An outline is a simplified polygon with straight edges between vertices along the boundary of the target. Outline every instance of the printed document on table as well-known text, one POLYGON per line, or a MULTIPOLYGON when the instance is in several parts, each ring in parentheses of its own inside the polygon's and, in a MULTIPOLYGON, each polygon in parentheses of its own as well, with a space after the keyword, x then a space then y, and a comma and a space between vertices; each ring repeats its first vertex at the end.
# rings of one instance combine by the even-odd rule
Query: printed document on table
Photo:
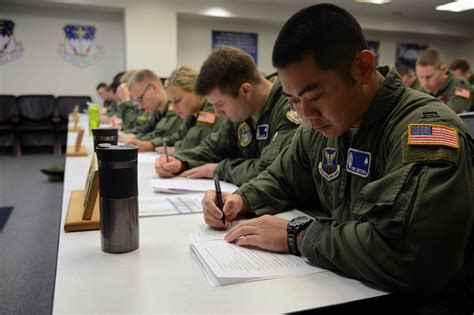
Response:
MULTIPOLYGON (((151 178, 151 185, 154 192, 161 193, 184 193, 201 192, 205 192, 208 190, 215 190, 214 181, 211 179, 190 179, 183 177, 176 177, 172 178, 151 178)), ((223 181, 220 182, 222 192, 227 192, 231 193, 238 189, 236 185, 223 181)))
POLYGON ((202 194, 196 195, 191 195, 176 197, 139 197, 139 216, 142 217, 152 216, 173 215, 183 214, 198 213, 202 212, 202 208, 201 204, 202 194))
POLYGON ((309 265, 303 258, 289 254, 276 253, 252 248, 243 247, 224 241, 222 233, 217 233, 213 232, 214 235, 190 235, 191 241, 190 248, 191 254, 196 260, 212 286, 217 286, 283 277, 308 274, 318 272, 325 272, 326 270, 309 265))

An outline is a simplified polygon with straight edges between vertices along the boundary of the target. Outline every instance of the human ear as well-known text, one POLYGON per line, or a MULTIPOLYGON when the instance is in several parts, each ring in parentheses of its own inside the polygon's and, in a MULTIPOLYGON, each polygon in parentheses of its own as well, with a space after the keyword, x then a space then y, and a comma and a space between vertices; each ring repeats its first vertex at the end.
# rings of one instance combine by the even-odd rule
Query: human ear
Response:
POLYGON ((244 97, 249 98, 251 95, 253 91, 253 85, 249 83, 245 82, 241 85, 240 90, 240 92, 244 97))
POLYGON ((368 50, 364 50, 358 53, 354 60, 351 68, 353 77, 356 81, 360 81, 362 85, 363 84, 367 84, 371 79, 376 67, 375 64, 375 59, 373 53, 368 50))
POLYGON ((442 64, 440 68, 442 74, 443 72, 443 74, 447 73, 447 69, 448 71, 447 66, 446 64, 442 64))

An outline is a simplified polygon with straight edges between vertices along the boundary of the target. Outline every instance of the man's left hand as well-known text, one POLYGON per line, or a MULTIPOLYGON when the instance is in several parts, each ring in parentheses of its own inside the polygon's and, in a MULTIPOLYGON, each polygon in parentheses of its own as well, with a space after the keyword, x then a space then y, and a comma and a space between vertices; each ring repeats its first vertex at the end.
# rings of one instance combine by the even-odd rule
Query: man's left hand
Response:
POLYGON ((208 163, 201 166, 196 167, 185 171, 181 173, 181 176, 189 178, 213 178, 214 176, 214 171, 216 168, 218 164, 216 163, 208 163))
POLYGON ((288 221, 271 215, 265 215, 260 217, 242 222, 238 224, 234 227, 226 234, 225 239, 228 242, 235 242, 235 244, 242 246, 253 246, 276 252, 289 252, 287 240, 287 227, 288 221))
POLYGON ((137 139, 132 139, 127 143, 129 144, 137 146, 139 152, 154 151, 154 147, 152 143, 149 141, 141 141, 137 139))

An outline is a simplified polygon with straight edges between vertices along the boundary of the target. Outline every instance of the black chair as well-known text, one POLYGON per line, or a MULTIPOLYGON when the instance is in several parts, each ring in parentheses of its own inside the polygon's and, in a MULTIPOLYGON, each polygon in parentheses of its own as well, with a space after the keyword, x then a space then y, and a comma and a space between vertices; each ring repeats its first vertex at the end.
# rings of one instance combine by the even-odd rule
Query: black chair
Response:
POLYGON ((17 101, 20 120, 18 128, 22 148, 23 146, 53 145, 53 150, 56 154, 60 152, 60 146, 55 132, 56 126, 59 120, 56 115, 55 104, 55 99, 53 95, 24 95, 17 97, 17 101))
POLYGON ((57 113, 59 120, 56 131, 57 133, 57 137, 61 146, 66 145, 67 140, 68 122, 69 114, 73 112, 75 106, 78 105, 80 112, 86 111, 88 107, 87 102, 92 102, 91 97, 87 96, 58 96, 55 101, 55 105, 57 113))
POLYGON ((18 135, 17 130, 18 118, 18 114, 16 101, 16 97, 13 95, 0 95, 0 146, 12 146, 15 155, 18 156, 21 154, 21 149, 18 135))
POLYGON ((66 118, 72 111, 76 105, 79 105, 79 112, 83 112, 87 111, 88 107, 87 102, 92 102, 92 101, 91 97, 87 96, 60 96, 56 97, 56 102, 57 108, 59 112, 60 117, 63 118, 61 115, 66 113, 66 118), (60 107, 62 108, 62 112, 61 114, 60 107))

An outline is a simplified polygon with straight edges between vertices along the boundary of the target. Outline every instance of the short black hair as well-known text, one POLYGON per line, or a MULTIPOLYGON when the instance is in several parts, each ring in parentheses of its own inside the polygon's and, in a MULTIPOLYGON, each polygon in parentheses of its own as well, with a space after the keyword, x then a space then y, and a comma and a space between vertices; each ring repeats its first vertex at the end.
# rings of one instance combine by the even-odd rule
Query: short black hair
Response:
POLYGON ((125 73, 124 71, 116 74, 113 79, 111 84, 110 85, 110 89, 114 92, 112 93, 116 93, 117 88, 120 86, 121 82, 120 80, 124 73, 125 73))
POLYGON ((104 89, 109 90, 109 87, 106 83, 102 82, 98 84, 96 88, 96 90, 99 90, 101 88, 106 88, 104 89))
POLYGON ((324 70, 334 69, 339 70, 343 77, 353 83, 353 79, 350 73, 350 67, 355 56, 359 52, 368 48, 366 40, 362 32, 360 25, 354 17, 345 10, 335 5, 329 4, 318 4, 304 8, 293 15, 282 27, 274 45, 272 57, 273 66, 278 69, 300 61, 308 55, 312 55, 318 67, 324 70))
POLYGON ((470 65, 469 61, 465 58, 457 58, 452 62, 450 66, 450 70, 459 70, 463 72, 467 72, 470 71, 470 65))

